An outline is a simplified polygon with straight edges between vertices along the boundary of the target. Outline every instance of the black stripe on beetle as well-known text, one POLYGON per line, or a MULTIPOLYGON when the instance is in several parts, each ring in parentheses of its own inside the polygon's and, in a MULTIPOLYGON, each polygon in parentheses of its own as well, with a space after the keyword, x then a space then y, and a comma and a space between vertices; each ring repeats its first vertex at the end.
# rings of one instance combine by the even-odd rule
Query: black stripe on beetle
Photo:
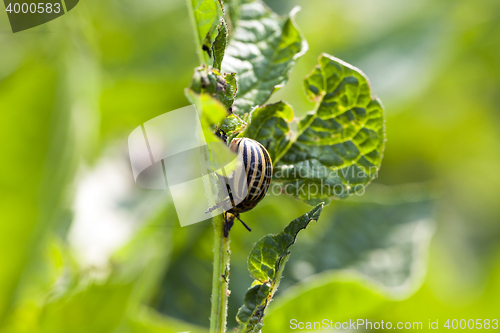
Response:
MULTIPOLYGON (((224 207, 224 210, 233 215, 250 231, 251 229, 239 218, 239 214, 253 209, 265 196, 270 186, 273 172, 272 161, 266 148, 261 144, 253 139, 245 138, 236 138, 231 141, 230 146, 231 150, 241 156, 245 170, 245 174, 236 173, 232 176, 226 179, 226 184, 230 184, 233 186, 227 186, 229 197, 222 202, 208 210, 207 213, 212 211, 220 207, 224 207), (240 203, 235 205, 235 201, 240 203)), ((230 232, 225 230, 224 234, 230 232)))
POLYGON ((236 138, 231 142, 230 147, 231 150, 243 156, 243 161, 246 173, 247 187, 247 193, 243 198, 240 185, 237 181, 232 184, 236 185, 236 193, 242 196, 236 197, 240 203, 228 211, 231 213, 242 213, 250 210, 256 206, 265 196, 270 185, 273 171, 272 162, 268 152, 260 143, 252 139, 246 138, 236 138))

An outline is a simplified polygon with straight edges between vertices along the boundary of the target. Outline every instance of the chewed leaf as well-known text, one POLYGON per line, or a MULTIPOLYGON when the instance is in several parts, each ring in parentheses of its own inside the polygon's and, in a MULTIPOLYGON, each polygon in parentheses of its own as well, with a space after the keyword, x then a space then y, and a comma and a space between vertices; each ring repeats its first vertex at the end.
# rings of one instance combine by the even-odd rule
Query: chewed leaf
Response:
POLYGON ((219 71, 211 67, 202 66, 195 69, 195 72, 191 84, 189 88, 194 92, 198 94, 206 93, 218 100, 228 109, 231 107, 234 101, 234 97, 236 92, 236 83, 234 74, 226 74, 222 75, 219 71))
POLYGON ((262 318, 272 290, 269 283, 265 283, 261 284, 256 284, 249 289, 245 295, 244 304, 239 310, 237 316, 237 321, 241 324, 246 325, 245 330, 241 330, 238 332, 259 332, 263 325, 262 318))
POLYGON ((222 131, 226 134, 228 143, 235 137, 241 133, 245 128, 247 125, 240 117, 234 114, 232 114, 226 117, 226 118, 220 127, 221 132, 222 131))
POLYGON ((286 255, 290 246, 294 244, 296 238, 299 231, 306 228, 311 221, 317 221, 324 205, 320 203, 309 212, 294 220, 280 233, 276 235, 268 235, 264 237, 255 244, 248 260, 248 268, 252 276, 257 280, 261 282, 274 281, 276 273, 279 268, 280 259, 286 255))
POLYGON ((228 43, 228 28, 225 20, 223 18, 218 28, 218 33, 216 38, 213 44, 213 67, 220 70, 226 47, 228 43))
POLYGON ((360 70, 330 55, 324 54, 319 57, 319 63, 305 79, 306 93, 309 99, 316 102, 315 110, 302 117, 298 124, 298 133, 281 156, 277 157, 274 176, 276 183, 281 184, 283 192, 311 204, 328 201, 334 198, 344 198, 361 189, 376 177, 382 158, 385 139, 384 117, 382 103, 376 98, 372 98, 368 79, 360 70))
POLYGON ((289 249, 294 243, 299 232, 307 227, 311 221, 317 221, 324 205, 320 203, 309 212, 292 221, 282 232, 276 235, 267 235, 257 242, 254 246, 248 260, 248 267, 251 274, 255 280, 253 286, 246 292, 244 304, 239 310, 237 316, 237 320, 239 324, 238 332, 258 332, 263 325, 262 320, 266 308, 271 300, 279 285, 286 262, 290 254, 289 249))
POLYGON ((223 37, 218 38, 220 31, 219 26, 226 23, 223 22, 223 8, 221 4, 218 0, 191 0, 190 2, 191 8, 194 18, 198 43, 202 49, 197 51, 203 54, 206 64, 213 64, 214 53, 213 46, 217 38, 219 39, 223 37))
POLYGON ((277 102, 279 103, 270 104, 258 107, 250 113, 249 123, 242 135, 242 136, 254 139, 263 144, 267 149, 273 161, 287 146, 292 134, 290 124, 294 116, 291 106, 284 102, 277 102))
POLYGON ((293 17, 297 9, 293 10, 289 16, 282 18, 273 12, 260 1, 253 1, 242 5, 240 9, 240 17, 232 39, 227 47, 223 65, 223 72, 237 72, 238 88, 237 99, 235 103, 234 112, 240 116, 250 112, 255 105, 260 105, 266 102, 274 91, 283 86, 287 81, 291 70, 297 59, 305 53, 308 47, 306 42, 293 21, 293 17))

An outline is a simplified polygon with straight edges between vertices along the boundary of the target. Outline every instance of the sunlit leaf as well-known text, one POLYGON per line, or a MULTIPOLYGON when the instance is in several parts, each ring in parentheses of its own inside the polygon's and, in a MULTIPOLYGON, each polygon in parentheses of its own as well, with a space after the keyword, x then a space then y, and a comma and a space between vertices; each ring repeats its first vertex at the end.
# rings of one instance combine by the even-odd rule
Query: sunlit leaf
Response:
MULTIPOLYGON (((219 27, 223 22, 223 9, 221 3, 217 0, 190 0, 191 6, 190 10, 192 11, 194 18, 194 24, 199 45, 202 49, 197 51, 202 54, 205 60, 205 64, 214 64, 213 52, 214 54, 213 46, 219 34, 219 27)), ((218 46, 218 52, 220 52, 220 48, 218 46)))
POLYGON ((286 18, 281 18, 272 11, 260 1, 254 1, 242 5, 240 19, 228 46, 222 67, 224 72, 237 72, 238 89, 234 112, 240 115, 247 113, 256 105, 264 104, 274 91, 280 88, 287 82, 291 70, 297 59, 305 53, 308 47, 306 42, 293 21, 293 17, 298 9, 294 9, 286 18))
POLYGON ((337 198, 344 198, 360 190, 375 178, 381 163, 385 139, 383 107, 378 99, 372 97, 368 79, 360 70, 330 55, 324 54, 319 57, 319 63, 305 79, 306 93, 310 100, 316 102, 315 110, 306 114, 299 122, 296 136, 283 151, 279 153, 274 162, 277 163, 274 174, 275 182, 282 185, 282 192, 312 204, 337 198))
POLYGON ((228 43, 228 28, 226 22, 223 17, 218 27, 218 33, 216 38, 213 44, 213 67, 220 70, 226 47, 228 43))

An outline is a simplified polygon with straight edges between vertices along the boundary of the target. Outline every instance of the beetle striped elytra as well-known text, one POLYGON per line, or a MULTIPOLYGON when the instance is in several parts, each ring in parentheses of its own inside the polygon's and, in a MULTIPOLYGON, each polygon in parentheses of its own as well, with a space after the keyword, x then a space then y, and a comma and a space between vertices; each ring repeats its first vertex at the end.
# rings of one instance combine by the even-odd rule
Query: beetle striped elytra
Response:
MULTIPOLYGON (((236 138, 231 141, 229 148, 240 156, 245 169, 245 173, 234 173, 230 178, 223 177, 228 190, 229 197, 225 199, 219 204, 209 209, 210 212, 222 206, 225 208, 226 212, 233 215, 250 231, 252 230, 239 218, 239 214, 253 209, 265 196, 269 188, 271 181, 273 172, 272 161, 266 148, 258 142, 249 138, 236 138)), ((225 233, 229 232, 230 225, 225 233)))
POLYGON ((243 157, 243 162, 245 169, 245 174, 236 174, 236 178, 233 181, 236 191, 232 196, 243 200, 227 212, 234 213, 242 213, 253 209, 265 196, 270 185, 273 171, 272 162, 269 154, 264 146, 255 140, 247 138, 234 138, 230 144, 230 149, 243 157), (247 187, 241 186, 243 180, 237 177, 245 177, 247 187))

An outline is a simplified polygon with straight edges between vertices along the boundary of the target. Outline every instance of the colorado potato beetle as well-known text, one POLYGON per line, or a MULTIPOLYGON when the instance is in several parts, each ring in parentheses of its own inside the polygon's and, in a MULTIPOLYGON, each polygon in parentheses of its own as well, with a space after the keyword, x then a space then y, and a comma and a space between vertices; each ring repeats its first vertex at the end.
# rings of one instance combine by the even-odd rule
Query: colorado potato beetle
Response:
MULTIPOLYGON (((226 184, 231 184, 231 186, 227 185, 229 196, 224 202, 210 209, 209 212, 223 205, 227 213, 231 213, 235 217, 250 231, 252 230, 240 219, 239 214, 253 209, 265 196, 269 188, 272 179, 273 169, 271 158, 267 150, 261 143, 249 138, 236 138, 231 141, 229 148, 240 156, 245 169, 245 173, 236 173, 228 179, 226 179, 226 184)), ((227 233, 233 224, 230 221, 230 225, 226 227, 227 233)))

